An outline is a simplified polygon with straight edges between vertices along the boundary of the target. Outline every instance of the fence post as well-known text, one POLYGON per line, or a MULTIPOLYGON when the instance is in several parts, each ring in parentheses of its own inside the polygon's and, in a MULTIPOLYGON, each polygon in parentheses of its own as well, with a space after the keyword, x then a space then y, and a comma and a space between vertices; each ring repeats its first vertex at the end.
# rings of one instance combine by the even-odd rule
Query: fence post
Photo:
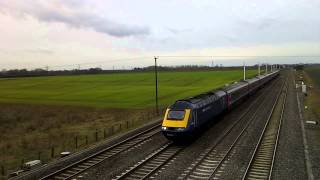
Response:
POLYGON ((38 154, 38 160, 41 160, 41 153, 43 152, 39 151, 38 154))
POLYGON ((85 137, 86 145, 88 145, 88 136, 86 135, 85 137))
POLYGON ((4 176, 6 175, 4 166, 2 164, 1 166, 1 175, 4 176))
POLYGON ((21 161, 21 170, 23 168, 24 162, 24 157, 21 161))
POLYGON ((107 135, 106 134, 106 129, 104 127, 104 139, 105 139, 107 135))
POLYGON ((95 137, 96 143, 98 140, 98 130, 96 128, 95 137))
POLYGON ((114 132, 114 126, 112 124, 111 131, 112 136, 114 132))
POLYGON ((54 158, 54 146, 52 146, 51 149, 51 158, 54 158))
POLYGON ((75 136, 75 147, 77 150, 78 146, 78 138, 79 137, 75 136))
POLYGON ((122 124, 120 122, 119 126, 119 130, 120 132, 122 128, 122 124))
POLYGON ((126 126, 127 130, 129 127, 129 123, 130 122, 126 121, 126 126))

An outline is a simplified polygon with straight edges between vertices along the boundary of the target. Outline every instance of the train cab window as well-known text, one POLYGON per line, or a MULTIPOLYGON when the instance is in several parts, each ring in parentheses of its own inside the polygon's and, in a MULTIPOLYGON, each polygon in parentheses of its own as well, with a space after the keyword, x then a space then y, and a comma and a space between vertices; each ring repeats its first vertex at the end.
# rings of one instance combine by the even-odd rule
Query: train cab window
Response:
POLYGON ((167 119, 172 120, 183 120, 185 115, 185 111, 169 111, 167 119))

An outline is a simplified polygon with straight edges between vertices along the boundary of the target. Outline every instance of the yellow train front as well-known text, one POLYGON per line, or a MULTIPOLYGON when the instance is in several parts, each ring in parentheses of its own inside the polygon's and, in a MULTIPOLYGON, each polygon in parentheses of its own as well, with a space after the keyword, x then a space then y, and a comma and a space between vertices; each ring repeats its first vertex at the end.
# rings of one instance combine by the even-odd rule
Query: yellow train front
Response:
POLYGON ((196 128, 195 123, 193 119, 192 112, 190 108, 182 109, 172 109, 168 108, 166 111, 164 119, 162 125, 162 132, 166 138, 173 140, 176 140, 183 137, 188 137, 192 135, 196 128))
POLYGON ((226 93, 222 91, 217 91, 213 92, 209 92, 190 98, 177 101, 169 107, 166 111, 164 119, 162 125, 162 132, 166 138, 172 140, 176 140, 187 139, 194 136, 196 132, 200 129, 200 127, 209 121, 214 120, 213 118, 224 110, 225 110, 227 105, 225 97, 226 93))

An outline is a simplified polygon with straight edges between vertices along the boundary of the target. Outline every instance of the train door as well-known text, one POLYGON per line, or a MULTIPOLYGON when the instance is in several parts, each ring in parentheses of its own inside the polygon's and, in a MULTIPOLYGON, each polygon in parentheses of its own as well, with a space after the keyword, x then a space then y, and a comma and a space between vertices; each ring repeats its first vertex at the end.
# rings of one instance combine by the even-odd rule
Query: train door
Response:
POLYGON ((197 116, 198 118, 197 114, 197 110, 194 110, 193 113, 193 118, 192 118, 194 122, 194 127, 197 128, 198 126, 198 120, 197 116))
POLYGON ((230 109, 231 107, 231 94, 229 93, 228 92, 226 96, 227 108, 230 109))

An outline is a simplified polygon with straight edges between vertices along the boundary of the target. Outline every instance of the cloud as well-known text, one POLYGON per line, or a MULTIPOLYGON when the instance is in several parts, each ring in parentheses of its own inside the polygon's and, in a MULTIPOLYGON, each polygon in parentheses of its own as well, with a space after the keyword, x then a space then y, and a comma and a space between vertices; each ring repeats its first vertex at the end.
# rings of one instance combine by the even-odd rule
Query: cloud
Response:
POLYGON ((190 28, 184 29, 179 29, 171 28, 167 28, 167 30, 173 34, 177 35, 178 34, 188 32, 190 32, 194 30, 190 28))
POLYGON ((135 25, 129 25, 118 23, 98 14, 91 12, 79 4, 84 2, 80 1, 79 2, 77 6, 73 6, 72 3, 64 3, 64 1, 54 0, 56 1, 32 1, 28 0, 22 1, 2 0, 0 3, 0 13, 8 13, 20 17, 24 17, 25 15, 29 15, 43 22, 54 22, 63 23, 72 27, 77 28, 91 28, 97 32, 107 34, 111 36, 118 37, 138 36, 151 34, 148 27, 141 26, 135 25))
POLYGON ((44 54, 54 54, 54 51, 48 49, 42 48, 38 48, 34 49, 30 49, 24 50, 29 53, 44 54))

